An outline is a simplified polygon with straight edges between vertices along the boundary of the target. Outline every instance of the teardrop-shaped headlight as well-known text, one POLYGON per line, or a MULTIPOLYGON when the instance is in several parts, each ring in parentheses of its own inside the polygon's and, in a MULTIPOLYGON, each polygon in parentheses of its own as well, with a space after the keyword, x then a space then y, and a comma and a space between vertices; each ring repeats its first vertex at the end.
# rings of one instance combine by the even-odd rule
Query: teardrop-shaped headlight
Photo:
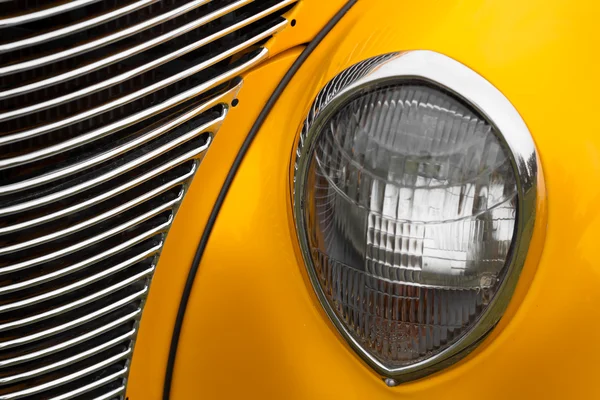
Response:
POLYGON ((505 97, 482 77, 458 62, 433 52, 417 51, 375 57, 347 69, 325 86, 314 103, 300 136, 294 175, 294 201, 296 225, 309 274, 319 298, 334 323, 356 351, 384 377, 410 379, 430 373, 463 355, 497 323, 513 291, 529 244, 535 213, 537 161, 534 144, 522 119, 505 97))

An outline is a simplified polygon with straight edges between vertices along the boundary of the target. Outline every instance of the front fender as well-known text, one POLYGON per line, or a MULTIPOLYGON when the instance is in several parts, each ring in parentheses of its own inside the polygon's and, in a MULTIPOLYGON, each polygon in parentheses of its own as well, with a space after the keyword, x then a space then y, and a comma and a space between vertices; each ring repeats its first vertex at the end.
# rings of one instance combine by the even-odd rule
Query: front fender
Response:
MULTIPOLYGON (((600 390, 594 381, 600 369, 595 360, 600 354, 600 342, 596 339, 600 324, 600 263, 595 255, 600 231, 600 186, 600 138, 592 120, 597 111, 600 82, 595 75, 600 68, 600 36, 594 28, 600 14, 600 5, 590 2, 573 3, 565 0, 497 1, 473 0, 437 2, 432 1, 362 0, 341 20, 298 71, 270 113, 245 158, 219 214, 201 263, 187 309, 176 360, 172 399, 213 398, 359 399, 508 398, 597 398, 600 390), (422 48, 442 53, 470 67, 490 81, 512 102, 527 124, 536 143, 543 167, 545 186, 541 184, 536 225, 530 252, 518 288, 502 320, 476 351, 453 366, 427 378, 389 388, 350 349, 329 322, 313 292, 299 252, 291 209, 289 169, 296 136, 314 96, 327 81, 349 65, 381 53, 422 48)), ((280 76, 300 52, 295 49, 276 62, 247 74, 239 104, 228 120, 229 128, 245 135, 265 100, 264 87, 275 88, 274 76, 280 76)), ((197 245, 197 236, 172 233, 169 239, 186 248, 197 245)), ((185 263, 165 252, 154 285, 172 262, 185 263)), ((197 207, 210 207, 210 198, 197 198, 197 207)), ((219 158, 217 141, 207 157, 219 158)))

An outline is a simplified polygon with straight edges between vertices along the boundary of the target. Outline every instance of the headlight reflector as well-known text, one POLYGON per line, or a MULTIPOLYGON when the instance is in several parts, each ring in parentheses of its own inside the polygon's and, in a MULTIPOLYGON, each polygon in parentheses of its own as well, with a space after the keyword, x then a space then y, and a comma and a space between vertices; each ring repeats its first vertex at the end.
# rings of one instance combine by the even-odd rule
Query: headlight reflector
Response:
MULTIPOLYGON (((398 74, 392 65, 407 62, 407 56, 431 57, 465 67, 443 56, 429 52, 413 52, 370 59, 343 72, 325 87, 315 102, 303 129, 297 154, 294 190, 297 226, 308 269, 317 293, 333 321, 354 347, 383 375, 392 377, 422 369, 448 357, 478 340, 484 332, 471 334, 489 312, 499 293, 506 290, 507 277, 518 273, 520 266, 513 267, 515 244, 527 248, 530 232, 523 239, 523 231, 534 222, 529 207, 526 214, 518 208, 525 190, 531 190, 532 171, 519 171, 519 162, 497 125, 446 85, 426 76, 398 74)), ((497 312, 483 324, 486 332, 502 315, 497 312)), ((535 160, 535 150, 532 142, 529 158, 535 160)))

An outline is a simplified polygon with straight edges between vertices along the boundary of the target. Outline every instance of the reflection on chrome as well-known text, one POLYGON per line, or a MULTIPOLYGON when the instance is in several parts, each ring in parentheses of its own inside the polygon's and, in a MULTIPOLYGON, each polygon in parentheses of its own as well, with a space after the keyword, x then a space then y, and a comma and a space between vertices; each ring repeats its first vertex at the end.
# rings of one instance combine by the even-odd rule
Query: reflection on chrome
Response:
POLYGON ((499 296, 511 296, 526 253, 533 223, 537 166, 535 148, 526 127, 510 103, 484 79, 461 64, 433 52, 417 51, 379 56, 354 65, 330 81, 318 95, 301 131, 295 163, 294 203, 299 239, 311 279, 321 302, 335 324, 356 351, 383 376, 406 379, 426 375, 452 361, 480 339, 498 320, 507 301, 498 302, 499 296))

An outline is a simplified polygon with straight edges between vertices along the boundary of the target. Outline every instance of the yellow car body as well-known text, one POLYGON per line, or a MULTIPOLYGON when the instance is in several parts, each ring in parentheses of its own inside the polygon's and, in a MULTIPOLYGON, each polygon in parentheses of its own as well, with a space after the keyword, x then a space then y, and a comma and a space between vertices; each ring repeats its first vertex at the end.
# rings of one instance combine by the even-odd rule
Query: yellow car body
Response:
MULTIPOLYGON (((600 136, 594 123, 598 105, 600 58, 599 5, 592 1, 503 1, 469 0, 436 1, 359 0, 323 39, 282 92, 244 158, 216 220, 196 276, 183 323, 173 371, 170 398, 176 400, 201 398, 372 399, 529 399, 600 398, 600 390, 594 382, 600 370, 597 359, 600 354, 600 266, 597 255, 600 226, 600 136), (374 55, 423 48, 447 55, 483 75, 511 101, 524 119, 536 143, 543 171, 539 181, 536 223, 532 242, 517 289, 501 321, 472 354, 452 366, 427 377, 390 388, 350 349, 323 312, 309 282, 298 245, 291 207, 289 167, 296 137, 310 104, 323 85, 346 67, 374 55)), ((297 21, 269 42, 270 59, 246 74, 239 99, 211 147, 177 217, 154 278, 138 336, 128 388, 129 400, 162 398, 169 347, 181 295, 194 255, 219 191, 245 137, 278 84, 305 47, 346 2, 303 0, 287 16, 297 21)))
MULTIPOLYGON (((598 256, 600 237, 600 136, 596 123, 599 108, 600 72, 600 3, 590 0, 421 0, 290 0, 277 5, 286 10, 285 20, 254 42, 215 56, 206 68, 222 63, 231 67, 242 52, 262 45, 259 55, 265 59, 242 74, 242 87, 231 105, 219 102, 224 121, 210 144, 179 210, 175 204, 168 211, 177 215, 161 252, 145 304, 140 293, 124 353, 114 360, 124 363, 108 396, 123 396, 129 400, 247 399, 345 399, 418 400, 441 399, 600 399, 600 389, 595 380, 600 373, 600 264, 598 256), (490 333, 466 357, 421 379, 388 383, 353 350, 329 318, 311 284, 298 239, 292 203, 292 166, 301 128, 314 99, 327 82, 352 65, 380 54, 427 49, 455 60, 483 76, 509 100, 525 122, 537 147, 539 169, 533 234, 518 284, 502 317, 490 333), (144 303, 139 330, 136 319, 144 303)), ((81 348, 71 361, 54 358, 60 343, 40 356, 35 346, 22 350, 27 357, 49 357, 43 367, 29 371, 20 358, 6 350, 40 339, 24 328, 15 338, 5 333, 0 343, 0 399, 43 397, 62 384, 68 399, 97 389, 94 382, 79 388, 68 386, 90 371, 66 368, 92 358, 109 347, 81 348), (20 366, 16 373, 4 364, 9 359, 20 366)), ((15 42, 2 39, 0 54, 9 53, 16 61, 0 61, 0 78, 21 96, 29 89, 9 76, 69 59, 68 51, 46 54, 27 40, 53 41, 124 15, 158 2, 142 0, 114 11, 56 31, 15 42), (17 58, 18 49, 30 46, 40 51, 38 59, 17 58)), ((32 307, 25 316, 9 314, 16 321, 3 320, 2 331, 39 322, 40 338, 71 329, 68 321, 51 333, 42 322, 97 300, 112 293, 100 291, 78 303, 66 296, 96 281, 113 279, 107 271, 104 276, 49 289, 2 298, 5 309, 32 307)), ((3 109, 0 119, 24 121, 28 130, 1 132, 1 145, 48 134, 79 122, 48 112, 58 125, 25 121, 28 116, 90 94, 57 93, 57 101, 50 90, 43 93, 50 103, 3 109)), ((49 255, 20 255, 26 262, 15 267, 25 269, 79 251, 75 244, 57 241, 99 222, 91 219, 54 233, 47 227, 20 243, 16 234, 0 246, 1 254, 21 252, 47 242, 60 249, 49 255)), ((83 4, 92 8, 98 0, 80 0, 69 3, 51 2, 54 11, 38 11, 0 18, 0 28, 31 24, 59 14, 83 4)), ((23 161, 9 154, 0 160, 13 168, 73 150, 70 146, 46 154, 41 146, 42 158, 23 161)), ((213 8, 214 20, 227 17, 225 9, 257 4, 243 1, 213 8)), ((59 164, 39 167, 43 179, 54 182, 49 169, 72 179, 59 164)), ((10 255, 1 261, 2 274, 13 273, 10 255)), ((123 217, 115 211, 105 212, 98 220, 123 217)), ((233 82, 233 73, 206 90, 233 82)), ((91 110, 103 114, 100 103, 114 100, 111 93, 91 110)), ((7 292, 22 290, 6 278, 7 292)), ((92 51, 78 42, 74 52, 92 51)), ((232 29, 213 40, 240 33, 232 29)), ((110 162, 126 150, 115 149, 110 162)), ((187 52, 171 55, 166 65, 187 52)), ((28 229, 35 225, 27 216, 24 226, 28 229)), ((101 372, 102 361, 90 367, 101 372)), ((194 8, 207 5, 196 0, 194 8)), ((97 48, 113 43, 108 39, 97 48)))

